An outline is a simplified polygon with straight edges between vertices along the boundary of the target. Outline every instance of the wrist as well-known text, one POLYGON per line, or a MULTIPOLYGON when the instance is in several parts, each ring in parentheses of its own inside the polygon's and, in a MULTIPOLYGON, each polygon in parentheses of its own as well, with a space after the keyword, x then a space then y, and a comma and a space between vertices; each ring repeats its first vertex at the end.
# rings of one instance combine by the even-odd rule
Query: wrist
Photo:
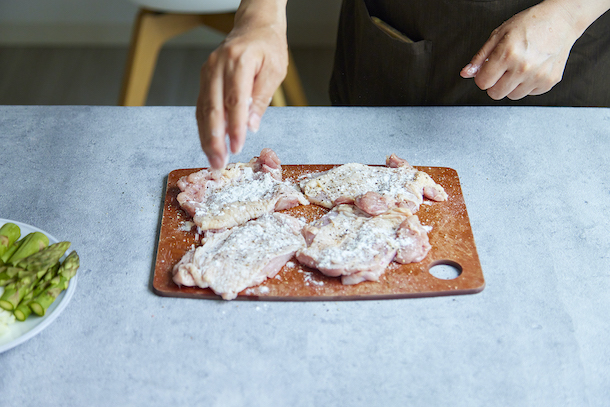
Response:
POLYGON ((286 4, 287 0, 242 0, 236 14, 234 27, 237 29, 243 29, 270 28, 279 33, 285 34, 287 29, 286 12, 286 4))
POLYGON ((539 5, 542 7, 547 7, 564 19, 574 32, 578 39, 589 26, 603 14, 610 9, 610 0, 545 0, 539 5))

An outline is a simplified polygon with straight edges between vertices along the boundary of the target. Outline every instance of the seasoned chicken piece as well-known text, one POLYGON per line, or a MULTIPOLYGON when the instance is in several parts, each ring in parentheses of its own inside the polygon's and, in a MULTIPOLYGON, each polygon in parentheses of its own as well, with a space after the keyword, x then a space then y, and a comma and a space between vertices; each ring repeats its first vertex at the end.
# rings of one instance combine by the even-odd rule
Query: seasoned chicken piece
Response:
POLYGON ((394 260, 404 263, 421 261, 431 248, 426 231, 415 215, 405 208, 394 208, 380 215, 372 216, 353 205, 342 204, 335 207, 321 218, 303 227, 303 233, 307 246, 297 252, 296 257, 301 264, 317 269, 324 274, 330 276, 342 276, 342 284, 356 284, 366 280, 377 281, 388 265, 394 260))
POLYGON ((428 230, 420 223, 419 219, 416 215, 409 216, 400 226, 397 232, 398 249, 394 261, 403 264, 414 263, 422 261, 430 250, 431 246, 429 242, 428 234, 428 230))
POLYGON ((282 180, 282 175, 280 161, 275 153, 269 149, 263 149, 259 157, 255 157, 248 163, 241 163, 229 164, 223 171, 213 171, 205 169, 181 178, 177 184, 182 192, 178 195, 177 199, 182 208, 191 215, 195 224, 199 227, 201 231, 227 228, 242 224, 249 220, 254 219, 265 213, 291 208, 300 205, 308 205, 308 201, 295 184, 282 180))
POLYGON ((345 164, 325 172, 306 177, 300 181, 300 186, 303 192, 312 203, 328 208, 341 204, 354 204, 364 211, 372 215, 380 214, 393 207, 408 207, 413 213, 419 209, 424 197, 437 201, 443 201, 447 199, 447 195, 442 187, 434 182, 428 174, 413 167, 406 161, 392 154, 386 161, 386 167, 371 166, 355 163, 345 164))
POLYGON ((263 214, 258 220, 252 220, 241 226, 237 226, 229 230, 207 234, 203 245, 189 251, 173 269, 173 281, 179 285, 208 287, 225 300, 232 300, 244 289, 255 286, 276 275, 297 250, 305 247, 305 241, 301 233, 304 223, 291 216, 281 213, 263 214))

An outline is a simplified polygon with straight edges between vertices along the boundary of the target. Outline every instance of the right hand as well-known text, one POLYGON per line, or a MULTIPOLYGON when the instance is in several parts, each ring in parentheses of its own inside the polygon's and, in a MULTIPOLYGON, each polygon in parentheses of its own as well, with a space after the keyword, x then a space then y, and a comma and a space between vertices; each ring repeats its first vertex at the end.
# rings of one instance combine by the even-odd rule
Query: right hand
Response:
POLYGON ((269 104, 274 93, 281 84, 286 74, 288 59, 288 53, 285 21, 275 22, 270 24, 261 22, 259 18, 243 19, 239 24, 236 17, 236 26, 219 47, 211 54, 201 70, 199 96, 197 102, 196 115, 201 145, 210 163, 211 169, 223 169, 228 159, 228 150, 224 139, 229 136, 231 152, 238 153, 244 145, 247 129, 257 132, 261 118, 269 104))

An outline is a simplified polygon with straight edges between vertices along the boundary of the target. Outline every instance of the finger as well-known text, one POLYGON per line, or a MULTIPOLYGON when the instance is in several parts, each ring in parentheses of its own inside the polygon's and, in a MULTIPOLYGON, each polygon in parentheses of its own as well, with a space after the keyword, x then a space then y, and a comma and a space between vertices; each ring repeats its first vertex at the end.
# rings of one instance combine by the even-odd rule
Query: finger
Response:
POLYGON ((221 76, 210 72, 210 68, 207 65, 203 65, 201 73, 199 98, 197 102, 196 115, 199 134, 202 149, 208 158, 210 165, 213 169, 221 169, 225 166, 225 162, 227 158, 227 150, 225 142, 225 126, 222 84, 221 76))
POLYGON ((487 88, 487 93, 492 99, 497 100, 501 100, 515 90, 520 84, 520 83, 514 74, 510 71, 506 71, 491 87, 487 88))
POLYGON ((536 95, 541 95, 549 91, 547 90, 549 89, 535 88, 531 91, 530 91, 529 95, 538 96, 536 95))
MULTIPOLYGON (((504 79, 506 80, 512 78, 512 74, 509 70, 509 66, 507 63, 507 58, 509 58, 511 54, 507 49, 506 42, 506 36, 500 41, 499 41, 487 58, 474 79, 478 87, 483 90, 487 90, 495 86, 497 82, 507 74, 509 75, 504 79)), ((508 84, 500 87, 503 88, 508 84)), ((517 86, 515 83, 513 88, 517 86)), ((502 97, 506 96, 505 93, 502 97)))
POLYGON ((216 120, 213 118, 217 115, 205 115, 206 108, 201 109, 197 108, 197 119, 201 145, 202 149, 206 155, 212 169, 221 169, 225 167, 228 155, 225 139, 222 135, 224 132, 224 120, 220 119, 216 120))
POLYGON ((500 27, 492 32, 489 38, 478 52, 474 56, 468 64, 461 70, 460 75, 465 78, 471 78, 476 77, 480 70, 483 65, 489 57, 501 39, 500 27))
POLYGON ((508 93, 507 97, 512 100, 518 100, 533 94, 534 89, 532 85, 521 83, 514 90, 509 93, 508 93))
POLYGON ((254 80, 254 70, 251 64, 238 61, 225 75, 225 88, 224 103, 227 120, 227 132, 229 136, 232 152, 237 153, 241 151, 245 142, 250 100, 252 93, 252 84, 254 80))
POLYGON ((467 79, 475 77, 480 69, 480 65, 475 65, 474 66, 472 62, 466 65, 460 72, 460 76, 467 79))
POLYGON ((254 132, 258 131, 262 117, 270 103, 274 93, 281 83, 281 79, 278 79, 278 74, 271 70, 262 70, 255 79, 252 92, 252 102, 249 113, 248 126, 250 130, 254 132))

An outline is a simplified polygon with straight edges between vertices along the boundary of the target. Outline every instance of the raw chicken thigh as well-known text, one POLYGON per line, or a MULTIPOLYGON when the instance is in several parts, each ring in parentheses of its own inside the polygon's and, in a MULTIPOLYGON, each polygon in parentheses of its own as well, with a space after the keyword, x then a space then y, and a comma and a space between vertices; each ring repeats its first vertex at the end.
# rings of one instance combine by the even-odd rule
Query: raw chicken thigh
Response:
POLYGON ((342 284, 356 284, 366 280, 377 281, 388 265, 394 260, 402 263, 417 262, 422 260, 431 248, 426 231, 415 215, 405 208, 394 208, 380 215, 372 216, 353 205, 342 204, 335 207, 321 218, 304 227, 303 232, 307 246, 297 252, 296 257, 301 264, 317 269, 324 274, 330 276, 342 276, 342 284))
POLYGON ((306 205, 310 203, 294 184, 282 180, 282 175, 280 161, 275 153, 270 149, 263 149, 259 157, 255 157, 248 163, 241 163, 229 164, 223 171, 214 171, 205 169, 181 178, 178 182, 178 186, 182 192, 178 195, 177 199, 182 208, 192 216, 194 222, 201 231, 227 228, 243 224, 249 220, 257 218, 263 214, 290 208, 300 205, 306 205))
POLYGON ((447 199, 447 195, 442 187, 434 182, 429 175, 412 167, 408 162, 393 154, 386 159, 386 166, 371 166, 355 163, 345 164, 325 172, 306 177, 300 181, 300 187, 310 202, 328 208, 341 204, 354 204, 364 211, 371 215, 377 215, 395 207, 405 207, 416 213, 424 197, 436 201, 443 201, 447 199))
POLYGON ((173 270, 173 280, 177 285, 208 287, 225 300, 232 300, 244 289, 255 286, 276 275, 296 251, 304 247, 306 243, 300 231, 304 224, 292 216, 280 213, 263 214, 259 219, 250 221, 243 225, 224 231, 208 233, 202 245, 187 252, 173 270))

